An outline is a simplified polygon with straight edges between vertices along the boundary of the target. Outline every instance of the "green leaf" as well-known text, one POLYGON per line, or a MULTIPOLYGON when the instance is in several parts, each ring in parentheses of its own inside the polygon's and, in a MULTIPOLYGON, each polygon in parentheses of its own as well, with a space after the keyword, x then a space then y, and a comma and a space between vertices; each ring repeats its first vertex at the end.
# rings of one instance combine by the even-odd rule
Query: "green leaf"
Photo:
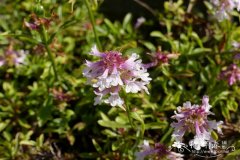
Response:
MULTIPOLYGON (((225 160, 237 160, 240 156, 240 149, 236 150, 235 151, 228 154, 224 159, 225 160)), ((232 149, 234 149, 233 147, 232 149)))
POLYGON ((75 124, 73 128, 74 130, 77 129, 79 131, 83 130, 86 126, 86 123, 80 122, 76 124, 75 124))
POLYGON ((192 32, 191 37, 192 35, 192 39, 193 37, 197 42, 200 47, 203 48, 203 45, 201 40, 197 34, 198 33, 192 32))
POLYGON ((44 142, 44 134, 42 134, 37 138, 36 143, 36 144, 38 147, 42 147, 44 142))
POLYGON ((132 14, 130 13, 129 13, 124 17, 123 24, 123 28, 126 29, 127 29, 127 27, 130 23, 132 18, 132 14))
POLYGON ((145 123, 144 122, 140 115, 136 112, 132 112, 131 111, 130 116, 141 123, 145 123))
POLYGON ((92 142, 94 146, 98 153, 102 153, 103 151, 99 144, 97 143, 95 139, 92 139, 92 142))
POLYGON ((159 31, 154 31, 150 33, 150 36, 154 37, 161 38, 162 41, 168 41, 168 38, 159 31))
POLYGON ((194 49, 193 50, 190 55, 190 56, 193 55, 197 55, 195 56, 205 53, 209 53, 213 50, 209 48, 196 48, 194 49))
POLYGON ((122 142, 118 140, 118 141, 113 142, 112 145, 112 150, 114 151, 118 150, 121 146, 122 142))
POLYGON ((118 32, 116 28, 110 20, 106 19, 104 19, 105 24, 108 26, 113 33, 114 34, 118 34, 118 32))
POLYGON ((164 122, 153 122, 145 124, 145 129, 160 129, 165 127, 169 124, 168 123, 163 121, 164 122))
POLYGON ((228 100, 227 103, 227 108, 231 111, 232 111, 236 112, 238 108, 238 103, 232 99, 230 100, 228 100))
POLYGON ((95 159, 99 157, 99 154, 94 152, 90 153, 81 153, 79 154, 81 158, 88 159, 95 159))
POLYGON ((226 119, 230 120, 230 114, 228 108, 225 106, 221 106, 221 110, 222 114, 226 119))
POLYGON ((19 125, 23 127, 28 129, 31 128, 31 125, 28 124, 25 119, 18 119, 18 121, 19 125))
POLYGON ((102 131, 102 133, 110 137, 117 137, 119 135, 114 132, 108 129, 106 129, 102 131))
MULTIPOLYGON (((164 140, 166 140, 170 137, 172 137, 171 136, 173 129, 174 128, 169 128, 167 132, 163 135, 160 141, 162 143, 166 141, 164 140)), ((172 138, 170 138, 170 139, 171 139, 172 138)))
POLYGON ((148 49, 153 52, 157 51, 156 50, 156 48, 151 42, 145 41, 140 41, 141 45, 142 44, 148 49))
POLYGON ((218 139, 218 134, 214 131, 212 131, 211 134, 212 138, 217 141, 218 139))
POLYGON ((128 128, 131 126, 124 124, 122 124, 112 121, 98 120, 98 124, 104 127, 115 128, 128 128))
POLYGON ((76 2, 76 0, 70 0, 67 2, 71 4, 71 11, 72 13, 74 9, 74 5, 76 2))
POLYGON ((51 98, 49 98, 43 103, 45 103, 44 106, 42 106, 39 110, 38 119, 39 117, 39 125, 41 126, 45 123, 46 123, 47 120, 51 119, 52 116, 51 116, 53 108, 53 105, 49 104, 51 103, 51 99, 50 101, 51 98))
POLYGON ((36 142, 32 140, 22 140, 21 142, 20 140, 20 145, 24 145, 35 146, 36 144, 36 142))
POLYGON ((7 127, 10 122, 10 120, 7 120, 3 122, 0 122, 0 132, 1 132, 7 127))
POLYGON ((100 115, 102 119, 106 121, 110 121, 110 120, 107 116, 107 115, 100 111, 100 115))
POLYGON ((75 140, 75 139, 74 135, 70 132, 68 132, 67 137, 68 140, 71 146, 74 144, 75 140))

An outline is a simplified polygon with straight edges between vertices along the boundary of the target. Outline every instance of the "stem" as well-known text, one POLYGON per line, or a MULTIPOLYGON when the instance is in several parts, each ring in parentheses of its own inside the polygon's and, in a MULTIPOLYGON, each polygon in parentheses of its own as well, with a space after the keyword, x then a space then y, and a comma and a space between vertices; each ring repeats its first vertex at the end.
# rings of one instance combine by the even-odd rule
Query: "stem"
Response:
POLYGON ((55 62, 51 51, 49 47, 48 42, 47 32, 44 26, 42 28, 43 35, 42 39, 44 43, 44 46, 47 52, 49 58, 52 64, 53 69, 55 78, 55 80, 58 80, 58 77, 55 65, 55 62))
POLYGON ((92 11, 90 7, 90 5, 88 1, 89 0, 84 0, 85 3, 87 8, 88 12, 92 25, 94 34, 98 49, 101 51, 102 49, 102 47, 97 34, 95 26, 96 26, 94 17, 92 11))
POLYGON ((57 79, 58 81, 58 77, 55 65, 55 61, 54 60, 50 49, 48 45, 45 45, 46 51, 47 49, 48 56, 52 64, 53 69, 56 81, 57 79))
POLYGON ((155 10, 150 7, 150 6, 143 2, 139 0, 134 0, 134 1, 147 10, 155 16, 156 16, 156 11, 153 11, 155 10))
POLYGON ((134 129, 135 128, 132 120, 129 106, 126 104, 125 106, 128 118, 129 121, 132 128, 134 129))

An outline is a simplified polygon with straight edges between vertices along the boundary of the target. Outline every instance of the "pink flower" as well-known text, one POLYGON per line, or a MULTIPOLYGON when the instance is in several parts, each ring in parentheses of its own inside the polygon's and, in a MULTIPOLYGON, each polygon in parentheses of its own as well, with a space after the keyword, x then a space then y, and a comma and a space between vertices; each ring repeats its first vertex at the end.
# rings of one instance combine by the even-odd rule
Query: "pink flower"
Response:
POLYGON ((231 64, 226 70, 221 72, 220 77, 221 79, 225 79, 227 80, 229 85, 232 85, 238 81, 240 81, 240 68, 235 64, 231 64))
POLYGON ((190 145, 194 147, 194 148, 198 150, 202 147, 206 146, 208 141, 213 141, 213 140, 211 136, 211 132, 216 129, 221 134, 221 130, 220 126, 223 122, 219 122, 208 120, 208 115, 212 114, 213 116, 213 113, 209 111, 211 107, 209 103, 209 98, 205 95, 202 100, 202 104, 200 105, 191 105, 191 102, 187 102, 183 104, 183 107, 178 107, 176 112, 175 110, 175 116, 172 116, 172 118, 178 121, 174 122, 170 125, 174 128, 174 132, 172 136, 174 137, 176 141, 175 145, 177 145, 181 144, 182 140, 183 137, 186 132, 191 133, 195 135, 193 140, 190 141, 190 145))
POLYGON ((144 140, 143 145, 140 146, 140 147, 142 151, 140 152, 135 152, 136 160, 144 160, 145 157, 150 156, 154 158, 162 159, 173 160, 183 160, 183 155, 181 154, 170 151, 167 147, 161 144, 157 143, 152 147, 150 146, 148 141, 146 140, 144 140))
POLYGON ((124 102, 120 96, 120 92, 123 88, 126 93, 136 93, 143 90, 148 94, 148 90, 146 86, 150 81, 151 79, 149 75, 141 62, 138 55, 134 53, 128 58, 123 56, 120 52, 115 51, 111 51, 103 53, 97 50, 96 46, 94 46, 89 54, 96 56, 100 58, 100 60, 95 62, 86 61, 86 67, 83 72, 83 74, 87 79, 88 84, 91 84, 95 89, 96 96, 94 105, 100 104, 104 102, 113 106, 118 106, 123 107, 124 102))
POLYGON ((152 62, 144 65, 145 68, 149 68, 154 67, 160 64, 168 65, 169 60, 172 59, 176 59, 180 56, 179 55, 178 53, 168 53, 168 52, 166 53, 161 51, 161 48, 159 48, 159 52, 158 50, 154 55, 151 56, 153 57, 152 62))

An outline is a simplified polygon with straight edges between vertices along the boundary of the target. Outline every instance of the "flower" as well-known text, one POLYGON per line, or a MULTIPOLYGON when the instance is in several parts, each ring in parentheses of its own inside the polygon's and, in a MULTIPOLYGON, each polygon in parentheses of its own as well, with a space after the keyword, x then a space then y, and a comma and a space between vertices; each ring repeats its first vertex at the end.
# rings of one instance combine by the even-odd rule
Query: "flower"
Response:
POLYGON ((218 20, 221 21, 225 19, 229 19, 229 14, 236 8, 239 12, 240 10, 240 1, 238 0, 211 0, 211 1, 215 8, 215 15, 218 20))
MULTIPOLYGON (((233 40, 232 45, 233 47, 237 49, 240 49, 240 42, 234 41, 233 40)), ((235 55, 234 54, 234 59, 235 59, 239 60, 240 58, 240 54, 239 53, 235 55)), ((239 2, 240 2, 240 1, 239 0, 239 2)))
POLYGON ((220 126, 222 123, 221 121, 219 122, 208 120, 208 115, 213 115, 213 113, 209 111, 211 107, 208 96, 203 96, 201 105, 192 105, 189 101, 183 104, 183 107, 178 107, 176 112, 175 110, 175 116, 172 116, 172 118, 178 121, 174 122, 170 125, 174 128, 174 132, 172 136, 174 137, 176 141, 173 145, 179 148, 180 147, 181 148, 182 143, 182 139, 185 133, 187 132, 192 133, 195 135, 193 141, 192 139, 189 143, 191 147, 192 146, 197 150, 202 149, 200 148, 206 146, 208 141, 213 141, 212 136, 211 138, 211 133, 214 129, 218 131, 218 133, 222 134, 220 126))
POLYGON ((100 104, 103 102, 111 105, 112 106, 118 106, 123 107, 124 102, 120 96, 120 91, 123 89, 127 93, 136 93, 143 90, 148 94, 148 90, 146 86, 150 81, 151 79, 149 75, 140 60, 138 55, 134 53, 128 58, 123 56, 120 52, 115 51, 103 52, 99 52, 95 45, 89 55, 97 56, 101 59, 95 62, 86 61, 86 67, 83 72, 83 74, 87 79, 87 83, 92 85, 95 89, 94 93, 96 94, 95 101, 94 105, 100 104))
POLYGON ((3 54, 5 55, 0 56, 0 67, 4 65, 14 65, 18 66, 18 65, 26 63, 25 62, 26 56, 26 52, 22 50, 18 51, 15 51, 11 49, 9 49, 3 54))
POLYGON ((239 60, 240 58, 240 54, 236 54, 234 57, 234 59, 239 60))
POLYGON ((183 155, 181 154, 170 151, 167 147, 162 144, 157 143, 152 147, 150 146, 148 141, 144 139, 143 144, 144 145, 140 145, 141 150, 143 151, 139 152, 135 152, 136 160, 142 160, 146 157, 148 156, 152 156, 152 157, 160 159, 165 159, 163 158, 170 160, 183 160, 183 155))
POLYGON ((240 81, 240 68, 235 64, 230 64, 232 65, 228 66, 226 70, 222 71, 220 75, 220 79, 225 79, 227 80, 229 85, 232 85, 238 81, 240 81))
POLYGON ((29 20, 29 22, 28 22, 25 20, 24 19, 23 25, 29 29, 32 30, 38 30, 40 29, 42 25, 47 28, 49 27, 51 22, 59 18, 58 17, 57 15, 53 13, 50 18, 40 17, 39 17, 35 14, 31 14, 29 20))
POLYGON ((152 62, 149 63, 144 65, 145 69, 146 68, 154 67, 160 64, 168 65, 169 60, 172 59, 177 59, 179 57, 179 53, 175 53, 163 52, 162 53, 161 48, 158 48, 158 51, 153 55, 151 55, 153 59, 152 58, 152 62))
POLYGON ((172 145, 173 147, 180 148, 185 145, 185 144, 178 141, 175 141, 172 145))
POLYGON ((72 100, 74 98, 72 94, 64 92, 62 88, 52 88, 49 90, 52 95, 53 96, 55 100, 66 102, 72 100))
POLYGON ((142 27, 142 24, 147 20, 143 17, 139 17, 136 22, 134 26, 135 29, 138 29, 141 25, 142 27))

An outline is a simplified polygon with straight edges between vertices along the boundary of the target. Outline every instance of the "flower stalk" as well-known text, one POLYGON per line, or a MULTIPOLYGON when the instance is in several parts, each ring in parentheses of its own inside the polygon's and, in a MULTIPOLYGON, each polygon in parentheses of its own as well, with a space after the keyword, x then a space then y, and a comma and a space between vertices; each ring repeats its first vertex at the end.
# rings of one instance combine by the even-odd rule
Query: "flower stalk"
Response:
POLYGON ((90 6, 89 2, 87 1, 89 0, 84 0, 85 4, 87 8, 88 12, 91 22, 93 30, 96 43, 99 50, 102 51, 102 47, 97 34, 95 26, 96 26, 95 20, 91 9, 90 6))

